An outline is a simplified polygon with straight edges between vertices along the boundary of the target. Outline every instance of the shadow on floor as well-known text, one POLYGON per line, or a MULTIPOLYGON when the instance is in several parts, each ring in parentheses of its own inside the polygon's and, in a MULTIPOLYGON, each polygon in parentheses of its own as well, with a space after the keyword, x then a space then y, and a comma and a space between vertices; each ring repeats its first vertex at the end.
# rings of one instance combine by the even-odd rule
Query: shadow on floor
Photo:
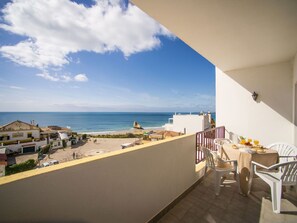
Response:
POLYGON ((168 222, 173 223, 177 222, 182 223, 200 222, 217 223, 237 222, 244 223, 252 223, 259 222, 263 223, 280 222, 297 222, 297 196, 295 191, 290 189, 290 190, 284 193, 284 198, 282 201, 282 214, 277 214, 273 213, 271 203, 269 186, 259 178, 254 179, 251 194, 248 196, 239 195, 238 190, 237 183, 233 180, 233 176, 229 176, 221 188, 220 196, 215 196, 214 189, 214 175, 212 172, 184 198, 167 213, 159 222, 162 223, 168 222))

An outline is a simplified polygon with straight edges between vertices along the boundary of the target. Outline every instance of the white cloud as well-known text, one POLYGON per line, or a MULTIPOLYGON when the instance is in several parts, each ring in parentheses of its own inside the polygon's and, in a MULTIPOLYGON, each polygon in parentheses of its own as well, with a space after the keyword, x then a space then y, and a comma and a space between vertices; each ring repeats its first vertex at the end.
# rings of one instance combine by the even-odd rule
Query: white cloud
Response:
MULTIPOLYGON (((27 37, 27 39, 14 45, 8 45, 0 47, 0 53, 5 57, 21 65, 37 68, 42 70, 54 67, 60 67, 73 61, 67 56, 71 53, 75 53, 81 51, 89 51, 99 53, 103 53, 115 51, 121 51, 126 57, 139 52, 151 50, 161 45, 159 35, 172 36, 169 31, 148 16, 135 6, 129 3, 125 8, 122 0, 105 0, 97 1, 92 7, 87 7, 68 0, 25 0, 16 0, 11 3, 8 3, 2 11, 4 23, 0 23, 0 28, 18 35, 27 37)), ((57 77, 47 74, 40 75, 48 80, 57 81, 57 77)))
POLYGON ((87 76, 84 74, 79 74, 75 76, 74 79, 75 81, 82 82, 87 82, 88 80, 87 76))
POLYGON ((19 90, 24 90, 25 88, 17 86, 9 86, 9 88, 19 90))
POLYGON ((55 74, 49 74, 48 72, 44 72, 42 73, 36 74, 36 76, 44 78, 44 79, 56 82, 69 82, 73 81, 80 82, 87 82, 88 80, 88 76, 87 78, 86 74, 81 74, 75 75, 73 78, 71 75, 67 74, 61 74, 63 75, 55 74))
POLYGON ((69 82, 73 80, 72 79, 70 76, 66 75, 62 75, 61 78, 61 80, 65 82, 69 82))
POLYGON ((0 47, 0 51, 4 57, 9 59, 18 64, 30 67, 40 68, 52 66, 56 66, 66 64, 70 62, 67 59, 66 54, 54 49, 49 49, 48 50, 49 46, 43 45, 38 43, 31 40, 27 40, 17 44, 13 46, 4 46, 0 47))
POLYGON ((49 74, 45 72, 44 73, 40 73, 35 75, 43 78, 47 80, 53 81, 57 82, 55 81, 60 81, 61 80, 58 76, 54 76, 49 74))

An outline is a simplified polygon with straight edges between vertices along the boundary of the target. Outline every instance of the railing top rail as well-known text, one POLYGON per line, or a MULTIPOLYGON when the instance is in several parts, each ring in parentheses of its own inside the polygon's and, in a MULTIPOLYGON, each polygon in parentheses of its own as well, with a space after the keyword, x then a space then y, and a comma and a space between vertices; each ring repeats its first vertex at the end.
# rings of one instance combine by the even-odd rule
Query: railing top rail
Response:
POLYGON ((206 133, 212 131, 214 131, 218 129, 225 128, 225 126, 219 126, 221 127, 217 127, 206 130, 195 133, 197 134, 206 133))

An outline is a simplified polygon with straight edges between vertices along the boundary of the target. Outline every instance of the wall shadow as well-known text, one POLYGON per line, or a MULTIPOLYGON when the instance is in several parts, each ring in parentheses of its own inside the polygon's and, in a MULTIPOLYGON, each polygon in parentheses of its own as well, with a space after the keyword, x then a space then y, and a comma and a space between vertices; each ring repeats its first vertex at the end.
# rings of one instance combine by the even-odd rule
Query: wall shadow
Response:
POLYGON ((279 114, 293 124, 293 65, 289 62, 284 63, 280 63, 257 67, 238 70, 227 71, 223 72, 226 74, 240 85, 250 92, 251 98, 252 100, 252 94, 254 91, 258 94, 257 103, 263 102, 279 114))

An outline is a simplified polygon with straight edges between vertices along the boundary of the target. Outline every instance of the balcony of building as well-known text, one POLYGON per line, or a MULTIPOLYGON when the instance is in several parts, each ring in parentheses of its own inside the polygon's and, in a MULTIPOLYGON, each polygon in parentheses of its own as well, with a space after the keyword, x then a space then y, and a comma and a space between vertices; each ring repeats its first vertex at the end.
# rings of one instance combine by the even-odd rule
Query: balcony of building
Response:
POLYGON ((187 135, 125 149, 82 159, 71 161, 48 167, 25 172, 0 178, 1 215, 0 222, 146 222, 152 219, 185 191, 198 181, 203 172, 196 168, 195 159, 195 135, 187 135))
MULTIPOLYGON (((271 206, 269 187, 259 179, 254 180, 252 191, 249 196, 244 196, 238 193, 236 183, 231 176, 225 180, 219 196, 215 196, 214 189, 213 176, 211 172, 203 178, 204 166, 203 157, 197 155, 197 136, 194 134, 181 136, 131 148, 51 166, 46 168, 38 169, 0 178, 1 216, 0 222, 138 222, 236 222, 240 221, 245 222, 297 222, 296 209, 297 201, 295 191, 288 190, 284 195, 281 214, 273 214, 271 206), (198 157, 200 162, 196 165, 198 157)), ((224 128, 218 128, 213 134, 206 133, 209 138, 216 137, 223 133, 224 128)), ((211 138, 205 141, 210 142, 211 138)))
POLYGON ((251 192, 248 196, 244 196, 238 193, 238 188, 232 175, 228 176, 221 186, 221 191, 219 196, 215 196, 214 189, 214 173, 211 172, 191 191, 187 194, 168 211, 158 222, 163 223, 186 223, 195 222, 222 223, 233 222, 252 223, 259 222, 264 223, 277 222, 292 223, 297 221, 297 196, 295 191, 291 188, 284 192, 281 206, 282 210, 281 214, 275 214, 272 210, 270 188, 265 182, 258 178, 254 179, 251 192))
MULTIPOLYGON (((235 182, 226 181, 219 197, 214 196, 212 173, 203 179, 204 162, 196 163, 204 155, 196 152, 196 134, 152 143, 148 145, 139 146, 44 168, 25 172, 0 179, 0 222, 153 222, 157 221, 170 222, 296 222, 296 194, 288 190, 284 195, 281 214, 272 214, 269 189, 261 180, 254 180, 251 194, 246 197, 236 193, 235 182)), ((296 144, 297 96, 296 15, 296 1, 246 1, 242 3, 237 1, 227 4, 221 1, 156 1, 132 0, 141 8, 160 22, 216 66, 216 108, 217 122, 242 135, 248 135, 265 143, 279 140, 296 144), (260 94, 255 102, 251 96, 254 91, 260 94)))

